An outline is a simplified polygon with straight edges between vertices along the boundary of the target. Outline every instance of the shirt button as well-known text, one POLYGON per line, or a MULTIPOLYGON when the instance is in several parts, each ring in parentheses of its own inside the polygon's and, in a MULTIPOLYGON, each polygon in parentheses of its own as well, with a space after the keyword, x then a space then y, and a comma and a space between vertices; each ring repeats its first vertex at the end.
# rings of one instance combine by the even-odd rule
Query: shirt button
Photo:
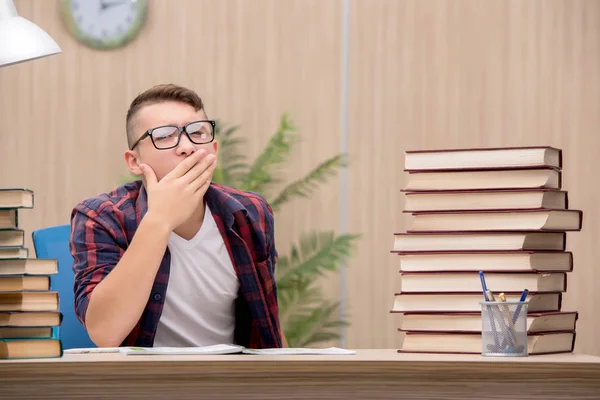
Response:
POLYGON ((156 292, 153 296, 153 299, 156 301, 160 301, 162 298, 161 294, 157 293, 156 292))

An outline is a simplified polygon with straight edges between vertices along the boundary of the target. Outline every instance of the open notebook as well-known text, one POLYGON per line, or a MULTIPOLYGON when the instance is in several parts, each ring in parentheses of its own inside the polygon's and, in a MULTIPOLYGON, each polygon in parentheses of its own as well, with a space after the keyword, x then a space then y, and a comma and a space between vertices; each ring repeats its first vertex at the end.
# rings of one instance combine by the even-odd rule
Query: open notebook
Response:
POLYGON ((126 355, 209 355, 232 354, 277 355, 351 355, 356 354, 356 351, 343 349, 335 347, 325 348, 280 348, 258 349, 250 349, 237 345, 220 344, 200 347, 134 347, 100 348, 68 349, 63 352, 67 354, 98 353, 118 353, 126 355))

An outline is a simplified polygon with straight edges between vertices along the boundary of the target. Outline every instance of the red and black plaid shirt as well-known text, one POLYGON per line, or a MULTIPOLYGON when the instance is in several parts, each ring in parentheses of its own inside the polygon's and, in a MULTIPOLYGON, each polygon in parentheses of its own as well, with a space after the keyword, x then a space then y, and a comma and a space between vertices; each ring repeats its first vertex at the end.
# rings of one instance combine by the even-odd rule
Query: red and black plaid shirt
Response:
MULTIPOLYGON (((282 347, 278 313, 277 292, 274 277, 274 270, 278 255, 274 243, 274 222, 272 210, 264 198, 254 193, 238 190, 212 183, 205 195, 205 200, 213 215, 231 258, 240 283, 240 290, 236 305, 235 343, 251 348, 282 347)), ((147 194, 140 180, 117 187, 111 192, 85 200, 75 207, 71 216, 71 236, 70 247, 73 258, 75 307, 77 317, 85 326, 85 316, 91 294, 98 283, 110 273, 128 247, 147 209, 147 194)), ((139 321, 123 342, 123 346, 152 346, 166 295, 170 266, 170 254, 167 247, 154 282, 149 300, 139 321)))

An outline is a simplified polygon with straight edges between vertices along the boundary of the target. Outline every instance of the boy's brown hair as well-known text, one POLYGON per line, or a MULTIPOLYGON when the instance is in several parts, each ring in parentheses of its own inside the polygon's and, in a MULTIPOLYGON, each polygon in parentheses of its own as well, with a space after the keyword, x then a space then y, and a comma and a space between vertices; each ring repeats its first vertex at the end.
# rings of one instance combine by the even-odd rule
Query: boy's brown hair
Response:
POLYGON ((184 103, 194 107, 196 111, 202 110, 204 106, 200 96, 192 90, 172 84, 161 84, 153 87, 139 94, 131 103, 126 117, 126 126, 128 145, 130 149, 135 140, 133 129, 133 118, 138 111, 144 106, 168 101, 176 101, 184 103))

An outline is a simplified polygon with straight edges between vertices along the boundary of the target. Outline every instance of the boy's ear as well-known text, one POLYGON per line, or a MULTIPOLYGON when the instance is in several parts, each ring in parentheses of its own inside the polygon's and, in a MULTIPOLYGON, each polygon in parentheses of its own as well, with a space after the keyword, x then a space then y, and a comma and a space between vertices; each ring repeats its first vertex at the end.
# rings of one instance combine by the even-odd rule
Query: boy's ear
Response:
POLYGON ((124 153, 124 155, 125 161, 127 165, 130 172, 137 176, 143 176, 143 172, 139 165, 138 154, 134 151, 129 150, 124 153))

